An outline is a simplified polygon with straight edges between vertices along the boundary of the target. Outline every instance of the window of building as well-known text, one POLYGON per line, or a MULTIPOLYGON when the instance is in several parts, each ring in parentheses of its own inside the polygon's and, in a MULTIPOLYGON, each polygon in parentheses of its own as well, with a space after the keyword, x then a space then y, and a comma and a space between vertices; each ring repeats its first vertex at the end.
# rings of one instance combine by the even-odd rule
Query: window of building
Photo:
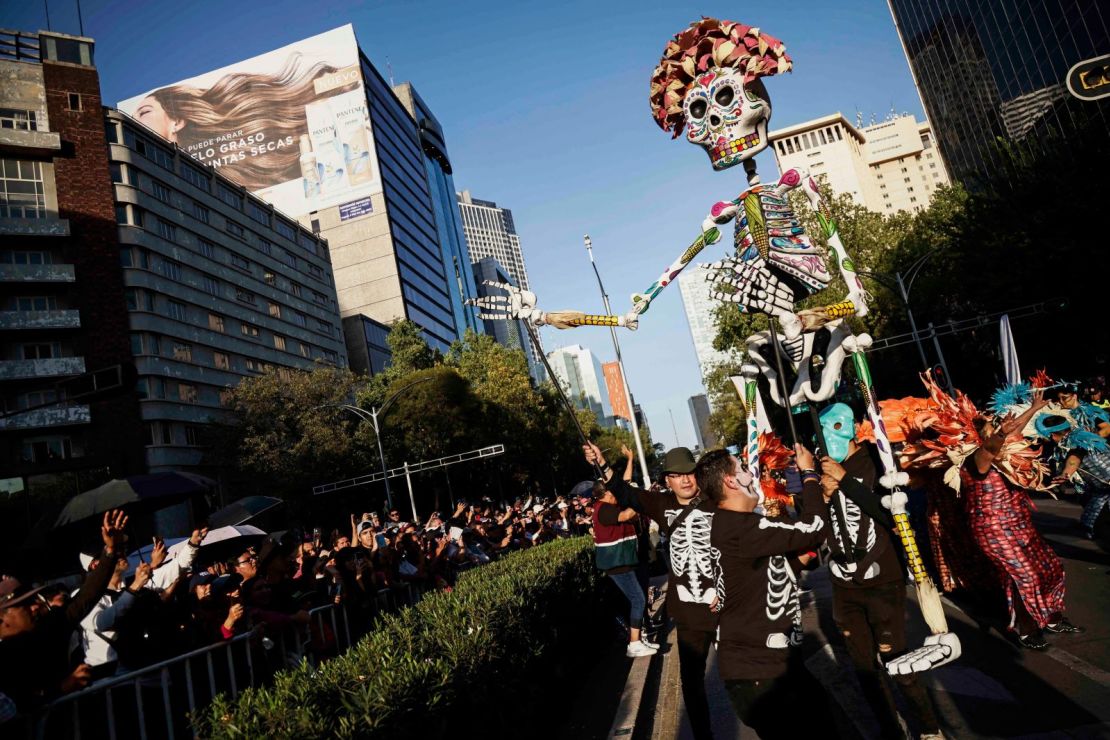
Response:
POLYGON ((257 222, 267 226, 270 226, 270 215, 268 211, 257 203, 252 200, 248 201, 248 215, 257 222))
POLYGON ((167 315, 171 318, 178 321, 187 321, 187 308, 185 304, 178 301, 168 300, 167 303, 167 315))
POLYGON ((192 347, 190 344, 178 342, 174 342, 172 349, 172 356, 174 360, 189 362, 192 362, 192 347))
POLYGON ((283 236, 292 241, 296 241, 297 231, 294 227, 283 220, 279 218, 276 221, 274 225, 276 231, 283 236))
POLYGON ((909 192, 913 192, 914 188, 911 186, 907 188, 908 193, 909 192))
POLYGON ((208 325, 209 329, 218 332, 223 333, 225 330, 224 316, 213 313, 208 313, 208 325))
POLYGON ((260 335, 260 331, 258 327, 244 322, 241 326, 241 331, 242 335, 252 338, 258 338, 260 335))
POLYGON ((822 145, 829 143, 826 138, 824 129, 819 129, 817 133, 819 138, 822 145))
POLYGON ((313 300, 315 304, 322 305, 328 305, 328 298, 324 294, 314 291, 313 294, 313 300))
POLYGON ((297 266, 297 258, 293 253, 283 250, 282 256, 282 260, 289 266, 295 269, 297 266))
POLYGON ((46 343, 37 343, 23 344, 21 347, 22 358, 27 360, 40 359, 46 359, 63 356, 62 355, 60 342, 48 342, 46 343))
POLYGON ((183 161, 180 163, 180 174, 183 179, 199 189, 207 193, 211 191, 211 187, 209 179, 207 175, 197 168, 183 161))
POLYGON ((299 346, 300 355, 305 358, 311 358, 311 345, 301 342, 300 341, 299 346))
POLYGON ((206 224, 210 224, 210 212, 208 208, 196 202, 193 202, 193 217, 206 224))
POLYGON ((123 164, 115 162, 111 162, 110 165, 110 174, 112 182, 117 183, 130 184, 129 171, 127 166, 123 164))
POLYGON ((249 260, 242 256, 233 252, 229 253, 230 262, 233 266, 239 269, 244 270, 249 272, 251 269, 251 264, 249 260))
POLYGON ((221 182, 217 184, 217 192, 219 199, 236 210, 242 210, 242 198, 240 194, 225 184, 221 182))
POLYGON ((154 144, 125 126, 124 133, 124 142, 128 147, 166 169, 173 171, 173 155, 162 147, 154 144))
POLYGON ((795 150, 793 145, 790 140, 785 140, 785 144, 788 154, 793 154, 795 150))
POLYGON ((232 406, 234 402, 234 391, 229 388, 222 388, 219 393, 219 400, 220 406, 226 408, 232 406))
POLYGON ((268 307, 270 317, 281 319, 281 308, 279 304, 272 302, 268 302, 268 307))
POLYGON ((171 241, 176 241, 176 227, 172 224, 160 218, 156 219, 156 226, 158 234, 164 239, 171 241))
POLYGON ((229 355, 221 352, 215 351, 213 354, 213 363, 215 368, 223 370, 230 370, 230 359, 229 355))
POLYGON ((836 138, 838 141, 842 140, 842 136, 840 126, 838 125, 833 128, 834 133, 835 131, 836 138))
POLYGON ((245 369, 250 372, 263 372, 263 363, 257 361, 251 358, 247 357, 245 360, 245 369))
POLYGON ((49 252, 36 250, 20 250, 16 251, 8 250, 0 251, 0 264, 31 265, 39 265, 52 264, 53 260, 49 252))
POLYGON ((910 200, 911 203, 913 203, 917 202, 917 198, 915 197, 911 197, 910 200))
POLYGON ((258 247, 259 251, 260 251, 267 255, 272 255, 272 246, 271 242, 265 239, 259 239, 258 247))
POLYGON ((226 230, 231 234, 241 239, 245 239, 245 231, 243 227, 236 222, 228 220, 226 224, 226 230))
POLYGON ((33 111, 20 109, 0 108, 0 128, 27 131, 33 131, 38 130, 37 119, 37 113, 33 111))
POLYGON ((908 183, 912 181, 911 180, 909 177, 907 177, 903 179, 904 183, 908 183))
POLYGON ((282 335, 274 334, 273 340, 275 348, 284 352, 286 348, 286 339, 282 335))
POLYGON ((152 180, 151 183, 152 187, 151 194, 157 199, 165 203, 170 203, 170 189, 162 183, 156 180, 152 180))
POLYGON ((78 93, 71 92, 67 94, 67 110, 76 111, 82 110, 82 96, 78 93))
POLYGON ((294 281, 290 281, 289 285, 290 291, 294 296, 298 297, 302 297, 302 286, 294 281))
POLYGON ((319 219, 312 219, 310 223, 311 230, 314 235, 318 235, 320 232, 320 223, 319 219))
POLYGON ((196 403, 198 400, 198 392, 196 386, 188 383, 178 383, 178 396, 180 401, 188 403, 196 403))
MULTIPOLYGON (((908 172, 908 169, 906 167, 902 167, 901 170, 902 173, 904 173, 908 172)), ((899 161, 901 161, 900 159, 899 161)))
POLYGON ((302 327, 307 328, 307 316, 302 313, 294 311, 292 317, 293 323, 297 325, 302 327))
POLYGON ((186 445, 191 446, 201 446, 202 430, 200 426, 188 424, 184 426, 185 438, 186 445))
POLYGON ((276 277, 274 273, 265 270, 264 275, 264 280, 268 285, 272 286, 276 286, 276 277))
POLYGON ((336 365, 338 357, 336 352, 332 350, 323 350, 324 359, 332 365, 336 365))
POLYGON ((325 321, 321 320, 317 320, 317 330, 330 336, 332 329, 331 324, 325 321))
POLYGON ((214 296, 219 297, 221 292, 220 289, 220 284, 218 280, 205 274, 202 278, 202 288, 204 292, 214 296))
POLYGON ((37 161, 26 161, 3 157, 0 161, 0 217, 36 219, 46 217, 45 191, 41 163, 37 161))
POLYGON ((241 302, 253 305, 255 302, 255 294, 240 287, 236 287, 235 291, 237 300, 241 302))
POLYGON ((307 267, 309 273, 314 277, 318 279, 323 280, 323 269, 316 265, 310 263, 307 267))
POLYGON ((164 259, 162 259, 159 266, 159 269, 162 275, 167 278, 179 282, 181 279, 181 265, 175 261, 164 259))
POLYGON ((201 254, 205 257, 210 259, 214 259, 214 246, 212 242, 204 239, 198 239, 201 254))
POLYGON ((16 298, 16 308, 20 311, 34 311, 57 310, 57 299, 53 296, 20 296, 16 298))
POLYGON ((127 247, 120 248, 120 263, 121 267, 132 267, 132 250, 127 247))

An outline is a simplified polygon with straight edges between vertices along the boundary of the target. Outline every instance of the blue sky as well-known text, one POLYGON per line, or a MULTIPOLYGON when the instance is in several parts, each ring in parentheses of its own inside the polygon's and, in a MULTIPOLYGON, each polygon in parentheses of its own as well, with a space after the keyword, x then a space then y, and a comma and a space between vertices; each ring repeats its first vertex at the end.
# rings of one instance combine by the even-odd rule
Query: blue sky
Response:
MULTIPOLYGON (((791 74, 768 79, 774 129, 840 110, 852 121, 856 110, 881 118, 892 108, 924 117, 889 11, 884 0, 797 1, 759 4, 615 2, 376 2, 260 0, 186 2, 86 0, 81 4, 85 34, 97 40, 96 59, 108 105, 155 87, 206 72, 350 22, 364 51, 385 76, 413 83, 444 126, 458 188, 512 209, 523 244, 529 276, 542 308, 601 311, 601 301, 581 238, 588 232, 615 311, 626 311, 631 293, 643 291, 694 238, 710 205, 744 189, 741 168, 714 174, 703 151, 663 133, 652 121, 647 101, 649 77, 668 38, 704 14, 760 27, 783 41, 796 66, 791 74)), ((673 411, 679 443, 692 446, 696 440, 685 400, 703 389, 677 286, 670 286, 655 301, 636 332, 620 333, 630 387, 647 412, 656 442, 676 444, 669 411, 673 411)), ((606 361, 614 358, 607 329, 583 328, 564 332, 544 330, 545 346, 581 343, 606 361)), ((29 0, 0 7, 0 27, 30 31, 47 27, 43 0, 29 0)), ((76 6, 72 0, 52 0, 49 10, 53 30, 78 33, 76 6)), ((765 152, 758 160, 765 178, 775 174, 774 157, 765 152)), ((706 261, 721 258, 723 245, 703 253, 706 261)))

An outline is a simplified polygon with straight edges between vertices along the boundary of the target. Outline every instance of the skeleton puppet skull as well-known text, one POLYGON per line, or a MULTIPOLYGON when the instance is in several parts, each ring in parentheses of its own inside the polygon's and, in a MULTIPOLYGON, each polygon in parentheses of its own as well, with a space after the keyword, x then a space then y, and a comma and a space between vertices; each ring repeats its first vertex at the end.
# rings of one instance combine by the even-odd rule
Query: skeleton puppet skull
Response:
POLYGON ((705 148, 715 170, 726 169, 754 156, 768 146, 767 130, 771 109, 765 86, 757 79, 744 83, 744 71, 729 67, 715 67, 702 74, 696 76, 683 102, 685 116, 688 126, 687 141, 705 148))

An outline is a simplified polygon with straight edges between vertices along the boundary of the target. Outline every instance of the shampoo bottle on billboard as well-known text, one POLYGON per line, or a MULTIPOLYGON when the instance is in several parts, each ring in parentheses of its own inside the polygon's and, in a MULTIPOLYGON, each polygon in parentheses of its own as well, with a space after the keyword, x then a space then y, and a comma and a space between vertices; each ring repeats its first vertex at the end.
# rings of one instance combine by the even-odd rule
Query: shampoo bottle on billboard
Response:
POLYGON ((329 100, 335 119, 338 136, 342 144, 346 169, 347 179, 350 185, 358 185, 369 181, 374 177, 370 164, 369 137, 369 120, 366 97, 362 89, 333 97, 329 100))
POLYGON ((322 195, 326 196, 346 188, 345 176, 345 165, 341 144, 337 136, 335 121, 328 100, 306 104, 305 110, 310 139, 321 176, 320 186, 322 195))
POLYGON ((308 135, 301 135, 299 139, 300 155, 299 163, 303 181, 304 193, 306 198, 312 198, 320 195, 321 187, 321 176, 316 156, 312 150, 310 139, 308 135))

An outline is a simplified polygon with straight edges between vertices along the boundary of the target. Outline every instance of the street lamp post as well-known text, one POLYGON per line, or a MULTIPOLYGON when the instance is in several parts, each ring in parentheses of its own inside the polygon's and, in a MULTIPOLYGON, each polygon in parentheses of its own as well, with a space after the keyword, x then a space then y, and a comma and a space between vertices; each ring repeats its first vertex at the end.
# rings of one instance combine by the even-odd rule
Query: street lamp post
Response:
MULTIPOLYGON (((896 271, 893 276, 897 286, 898 294, 904 305, 910 325, 912 334, 924 369, 930 366, 925 354, 914 316, 909 303, 909 294, 914 281, 925 263, 934 253, 928 252, 913 263, 906 270, 904 279, 902 271, 896 271)), ((887 281, 892 277, 888 274, 863 271, 858 271, 857 274, 874 279, 889 288, 892 286, 887 281)))
POLYGON ((363 420, 371 422, 375 433, 388 507, 392 509, 393 505, 383 447, 381 441, 380 428, 378 419, 401 394, 416 385, 432 380, 432 378, 423 378, 400 388, 385 401, 381 406, 367 410, 351 404, 328 404, 324 405, 343 409, 353 413, 363 420))
MULTIPOLYGON (((610 331, 622 384, 631 427, 645 488, 650 486, 650 477, 645 455, 640 437, 639 430, 625 369, 615 328, 610 326, 610 331)), ((612 313, 608 296, 604 288, 601 277, 593 256, 592 247, 592 241, 589 235, 585 235, 584 240, 586 249, 597 280, 602 297, 606 314, 612 313)))

